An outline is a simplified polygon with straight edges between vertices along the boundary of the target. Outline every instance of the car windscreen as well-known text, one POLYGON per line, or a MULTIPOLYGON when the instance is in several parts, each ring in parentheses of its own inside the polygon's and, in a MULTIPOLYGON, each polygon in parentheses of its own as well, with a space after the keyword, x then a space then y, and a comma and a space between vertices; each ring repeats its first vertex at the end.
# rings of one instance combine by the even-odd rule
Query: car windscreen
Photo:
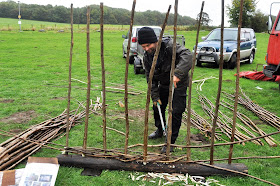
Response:
POLYGON ((276 25, 275 30, 278 31, 280 30, 280 20, 279 22, 280 18, 278 18, 276 25))
MULTIPOLYGON (((237 30, 224 30, 224 41, 236 41, 237 39, 237 30)), ((221 30, 219 29, 212 31, 209 35, 206 40, 209 41, 220 41, 221 39, 221 30)))
MULTIPOLYGON (((160 28, 153 28, 154 31, 157 37, 159 37, 161 30, 160 28)), ((138 37, 138 32, 140 29, 141 28, 137 28, 137 35, 138 37)))
POLYGON ((154 30, 157 37, 159 37, 161 30, 162 29, 157 28, 153 28, 153 30, 154 30))

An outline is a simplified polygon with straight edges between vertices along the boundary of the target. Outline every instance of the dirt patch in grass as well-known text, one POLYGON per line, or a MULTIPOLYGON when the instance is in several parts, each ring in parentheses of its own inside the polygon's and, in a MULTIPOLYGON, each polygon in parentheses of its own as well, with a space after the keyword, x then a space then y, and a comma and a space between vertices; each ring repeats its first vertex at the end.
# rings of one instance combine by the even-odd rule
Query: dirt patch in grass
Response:
POLYGON ((26 123, 32 119, 33 118, 37 116, 37 115, 34 110, 30 110, 30 111, 19 112, 11 115, 11 116, 4 118, 0 119, 0 122, 7 123, 7 124, 16 123, 26 123))
POLYGON ((65 97, 53 97, 52 100, 65 100, 67 98, 65 97))
POLYGON ((253 122, 257 125, 261 125, 266 124, 264 121, 258 120, 253 120, 253 122))
POLYGON ((16 134, 20 133, 24 130, 18 129, 13 129, 8 132, 10 132, 16 134))
POLYGON ((226 79, 228 80, 224 80, 222 81, 228 82, 232 82, 232 80, 226 79))
POLYGON ((141 110, 130 110, 128 111, 128 115, 135 118, 144 118, 145 116, 145 110, 143 109, 139 109, 141 110))
POLYGON ((0 99, 0 103, 11 103, 15 101, 12 99, 0 99))
MULTIPOLYGON (((144 121, 145 117, 145 110, 143 109, 139 109, 141 110, 129 110, 128 113, 129 118, 133 120, 144 121)), ((125 114, 123 113, 117 113, 119 114, 110 115, 115 118, 120 118, 124 119, 125 118, 125 114)), ((149 114, 149 119, 152 119, 153 118, 152 111, 150 111, 149 114)))
POLYGON ((192 143, 199 144, 199 143, 208 144, 211 142, 207 141, 209 140, 205 138, 202 134, 198 133, 199 134, 191 134, 190 138, 192 143))

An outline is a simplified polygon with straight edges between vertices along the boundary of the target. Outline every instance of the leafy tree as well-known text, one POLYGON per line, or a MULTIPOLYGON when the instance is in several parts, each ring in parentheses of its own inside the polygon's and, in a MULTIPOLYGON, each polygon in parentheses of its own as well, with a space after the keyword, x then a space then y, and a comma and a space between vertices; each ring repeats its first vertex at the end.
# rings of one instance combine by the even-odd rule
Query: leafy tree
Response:
MULTIPOLYGON (((209 16, 208 13, 204 12, 202 12, 201 22, 201 26, 209 26, 209 23, 212 21, 209 16)), ((196 20, 198 23, 200 16, 200 12, 197 16, 196 20)))
MULTIPOLYGON (((251 18, 253 17, 255 10, 256 4, 256 0, 244 0, 243 6, 242 23, 242 27, 250 27, 251 25, 251 18)), ((229 6, 229 5, 226 7, 228 11, 229 18, 229 22, 232 24, 230 25, 236 27, 238 26, 240 7, 240 0, 232 0, 232 6, 229 6)))

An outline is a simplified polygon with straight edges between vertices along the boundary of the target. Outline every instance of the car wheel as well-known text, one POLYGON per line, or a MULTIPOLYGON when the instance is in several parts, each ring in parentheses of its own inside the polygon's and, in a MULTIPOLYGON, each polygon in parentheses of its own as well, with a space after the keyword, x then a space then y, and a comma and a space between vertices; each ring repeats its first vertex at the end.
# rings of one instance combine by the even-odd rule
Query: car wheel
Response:
POLYGON ((126 54, 124 48, 123 49, 123 58, 126 58, 126 54))
POLYGON ((129 64, 134 64, 134 56, 130 56, 129 59, 129 64))
POLYGON ((140 68, 136 67, 135 63, 134 66, 134 73, 136 74, 140 74, 140 68))
POLYGON ((201 67, 202 65, 200 60, 196 60, 196 66, 201 67))
POLYGON ((236 53, 234 53, 231 58, 229 62, 228 63, 228 68, 230 69, 234 69, 236 65, 237 57, 236 53))
POLYGON ((255 56, 255 52, 253 51, 251 51, 251 53, 248 59, 248 61, 246 61, 246 63, 251 64, 252 64, 255 56))

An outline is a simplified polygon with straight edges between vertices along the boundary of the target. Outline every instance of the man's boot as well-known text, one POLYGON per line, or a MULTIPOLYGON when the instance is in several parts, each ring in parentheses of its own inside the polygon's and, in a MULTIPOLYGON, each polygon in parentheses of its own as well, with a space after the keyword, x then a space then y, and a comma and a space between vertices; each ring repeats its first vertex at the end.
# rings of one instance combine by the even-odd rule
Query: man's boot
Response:
POLYGON ((148 138, 151 139, 161 138, 163 136, 163 132, 162 129, 157 129, 157 130, 149 135, 148 138))
MULTIPOLYGON (((167 147, 165 146, 163 146, 161 150, 161 154, 165 154, 166 152, 167 147)), ((172 145, 170 148, 170 152, 174 152, 174 147, 172 145)))

